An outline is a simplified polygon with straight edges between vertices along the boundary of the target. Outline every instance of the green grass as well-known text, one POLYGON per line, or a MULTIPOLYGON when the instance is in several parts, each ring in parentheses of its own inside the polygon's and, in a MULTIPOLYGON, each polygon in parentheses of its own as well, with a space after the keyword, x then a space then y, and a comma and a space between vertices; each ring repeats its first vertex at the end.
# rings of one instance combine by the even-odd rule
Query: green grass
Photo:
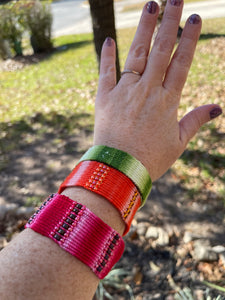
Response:
MULTIPOLYGON (((2 154, 0 162, 0 168, 7 166, 7 154, 15 149, 21 141, 31 144, 47 133, 57 133, 58 139, 55 143, 60 143, 66 136, 76 134, 81 127, 92 132, 93 128, 94 102, 97 89, 98 72, 92 34, 71 35, 54 39, 55 52, 47 57, 39 63, 27 66, 20 70, 0 73, 0 150, 2 154)), ((179 112, 179 119, 190 109, 200 105, 212 102, 220 104, 224 109, 224 80, 225 60, 224 41, 225 35, 224 18, 210 20, 204 20, 202 32, 190 73, 184 90, 179 112)), ((173 171, 193 197, 204 194, 197 192, 205 185, 210 185, 215 193, 221 198, 224 193, 225 178, 224 173, 225 155, 224 151, 225 147, 224 135, 225 121, 223 116, 205 125, 191 142, 181 159, 173 166, 173 171), (193 177, 192 172, 199 174, 193 177)), ((130 44, 137 28, 118 30, 118 42, 121 66, 123 68, 130 44)))
MULTIPOLYGON (((96 59, 91 34, 81 34, 83 35, 65 36, 55 39, 54 44, 57 49, 54 53, 38 64, 34 64, 17 71, 0 73, 0 89, 1 87, 0 102, 1 107, 0 114, 0 122, 13 122, 21 119, 27 116, 31 116, 40 113, 59 112, 64 115, 71 115, 72 112, 92 112, 97 86, 98 75, 96 59)), ((208 51, 200 51, 195 54, 196 56, 188 81, 188 85, 192 87, 192 94, 195 95, 197 87, 204 85, 207 81, 208 85, 216 80, 222 82, 224 74, 221 70, 220 66, 220 55, 214 56, 208 51), (199 60, 202 62, 200 66, 199 60)), ((203 26, 203 35, 199 44, 206 50, 208 42, 212 41, 214 36, 225 34, 225 30, 223 24, 225 19, 218 19, 204 21, 203 26)), ((133 36, 135 32, 135 28, 118 31, 118 40, 120 51, 121 66, 123 65, 133 36)))
MULTIPOLYGON (((27 66, 21 70, 0 73, 0 170, 5 168, 9 162, 8 154, 13 153, 21 145, 37 144, 39 145, 48 139, 49 135, 54 137, 53 143, 57 149, 57 144, 65 143, 65 153, 74 153, 74 144, 66 146, 69 138, 84 128, 89 131, 93 130, 94 103, 98 79, 98 71, 93 43, 91 34, 81 34, 83 35, 65 36, 53 40, 56 51, 37 64, 27 66), (46 135, 46 139, 41 138, 46 135)), ((185 152, 172 168, 172 172, 179 181, 191 202, 197 201, 201 204, 205 201, 220 202, 225 206, 225 174, 224 170, 225 160, 225 116, 221 117, 204 126, 188 146, 185 152)), ((202 33, 184 91, 179 111, 179 119, 190 109, 202 104, 213 102, 220 104, 225 109, 224 95, 225 45, 225 18, 203 21, 202 33)), ((136 28, 118 30, 118 39, 121 67, 123 69, 128 50, 135 32, 136 28)), ((39 195, 27 196, 26 205, 38 205, 43 197, 39 195)), ((48 164, 49 172, 51 172, 51 164, 48 164)))
POLYGON ((31 116, 37 113, 61 112, 64 115, 70 115, 73 111, 80 112, 84 111, 89 112, 93 110, 93 101, 96 90, 96 84, 98 77, 97 67, 92 39, 92 35, 76 35, 78 36, 64 37, 55 40, 56 51, 38 64, 31 65, 15 72, 2 72, 0 75, 0 86, 1 90, 0 99, 1 106, 0 119, 1 122, 12 122, 18 120, 27 116, 31 116))
MULTIPOLYGON (((21 146, 34 143, 38 141, 42 141, 44 136, 51 134, 56 134, 61 142, 73 135, 78 134, 80 129, 91 131, 93 130, 93 119, 94 103, 97 86, 98 76, 98 71, 93 43, 91 34, 71 36, 57 38, 54 42, 56 50, 39 63, 30 65, 25 67, 21 70, 4 72, 0 72, 0 152, 1 156, 0 163, 0 170, 6 167, 8 162, 8 154, 21 146)), ((66 147, 67 153, 70 149, 66 147)))

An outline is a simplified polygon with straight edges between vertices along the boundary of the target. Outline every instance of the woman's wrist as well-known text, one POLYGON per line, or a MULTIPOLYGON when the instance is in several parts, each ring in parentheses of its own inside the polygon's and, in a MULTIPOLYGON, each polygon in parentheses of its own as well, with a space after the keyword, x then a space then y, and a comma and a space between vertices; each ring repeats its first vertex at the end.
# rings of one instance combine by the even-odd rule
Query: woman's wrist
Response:
MULTIPOLYGON (((88 150, 81 158, 79 162, 59 187, 58 193, 61 194, 66 188, 81 187, 101 196, 102 197, 97 199, 105 199, 103 206, 102 208, 96 207, 95 201, 88 199, 86 204, 94 213, 99 214, 99 209, 101 210, 99 217, 105 218, 107 212, 107 220, 103 219, 106 223, 111 222, 113 216, 108 212, 115 208, 120 215, 120 219, 125 223, 123 235, 125 235, 129 230, 133 219, 138 208, 143 206, 150 192, 152 184, 148 172, 141 162, 129 154, 121 150, 103 145, 95 145, 88 150), (105 201, 109 203, 109 206, 105 201)), ((74 195, 68 194, 70 198, 75 200, 74 195)), ((115 229, 116 222, 113 224, 108 224, 115 229)), ((120 227, 116 230, 120 232, 120 227)))
POLYGON ((112 167, 121 172, 131 179, 136 186, 140 193, 142 198, 141 206, 143 206, 151 190, 152 182, 149 174, 147 170, 143 164, 137 159, 133 156, 126 152, 115 148, 104 145, 96 145, 92 147, 81 157, 80 162, 83 161, 91 160, 99 162, 104 163, 112 167))
POLYGON ((72 188, 67 188, 61 193, 64 195, 74 200, 83 204, 89 208, 92 212, 120 234, 124 234, 123 233, 125 229, 125 225, 118 210, 106 199, 103 197, 99 195, 80 187, 70 187, 72 188))
POLYGON ((81 187, 99 195, 106 199, 118 210, 123 221, 126 225, 123 235, 127 234, 130 228, 131 224, 136 212, 140 208, 142 201, 142 199, 137 187, 135 185, 130 178, 121 172, 103 163, 95 161, 80 161, 76 166, 63 182, 60 186, 58 192, 60 195, 65 188, 74 187, 81 187))

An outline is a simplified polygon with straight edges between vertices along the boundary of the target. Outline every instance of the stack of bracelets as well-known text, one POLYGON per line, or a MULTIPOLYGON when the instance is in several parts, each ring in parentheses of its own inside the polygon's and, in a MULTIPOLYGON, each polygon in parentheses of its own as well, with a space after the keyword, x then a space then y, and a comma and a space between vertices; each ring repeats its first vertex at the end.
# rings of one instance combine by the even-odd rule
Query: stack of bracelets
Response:
POLYGON ((98 145, 91 148, 85 153, 68 177, 64 181, 61 185, 57 194, 52 194, 41 206, 29 220, 25 227, 31 229, 51 239, 55 242, 63 249, 71 254, 88 266, 101 280, 105 277, 114 265, 120 258, 124 250, 124 242, 121 236, 114 230, 95 215, 85 206, 61 194, 63 190, 69 187, 82 187, 97 194, 102 196, 112 204, 119 212, 126 226, 123 236, 129 231, 133 217, 138 209, 143 206, 150 192, 152 183, 147 170, 139 161, 127 153, 107 146, 102 146, 98 145))

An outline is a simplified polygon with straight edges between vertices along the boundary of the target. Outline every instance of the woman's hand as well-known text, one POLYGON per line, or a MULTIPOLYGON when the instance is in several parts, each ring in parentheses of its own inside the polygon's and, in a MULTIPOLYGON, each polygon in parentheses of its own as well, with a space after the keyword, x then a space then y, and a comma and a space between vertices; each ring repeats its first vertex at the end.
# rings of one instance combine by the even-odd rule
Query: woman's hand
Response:
POLYGON ((162 176, 182 153, 189 141, 203 124, 222 113, 221 108, 217 105, 211 104, 199 107, 186 115, 178 122, 177 117, 177 112, 183 87, 185 83, 192 61, 201 28, 201 18, 197 15, 192 15, 187 21, 177 48, 173 55, 173 51, 177 38, 177 32, 182 12, 183 0, 168 0, 162 23, 149 55, 152 37, 156 25, 159 8, 155 2, 151 1, 145 5, 140 22, 126 61, 125 70, 133 70, 141 74, 127 73, 123 74, 118 84, 116 84, 115 53, 115 42, 108 37, 103 45, 101 61, 99 85, 96 103, 96 112, 94 144, 106 145, 120 149, 129 153, 141 161, 148 170, 153 181, 162 176))

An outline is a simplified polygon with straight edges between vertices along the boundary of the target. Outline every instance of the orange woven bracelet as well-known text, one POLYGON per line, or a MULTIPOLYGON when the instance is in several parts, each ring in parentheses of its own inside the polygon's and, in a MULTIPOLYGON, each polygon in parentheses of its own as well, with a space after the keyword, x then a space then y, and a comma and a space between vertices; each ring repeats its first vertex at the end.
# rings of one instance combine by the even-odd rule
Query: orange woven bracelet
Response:
POLYGON ((61 185, 58 192, 60 195, 64 189, 69 187, 80 186, 102 196, 115 206, 120 213, 126 225, 125 230, 123 234, 124 235, 129 231, 133 217, 141 204, 141 197, 139 192, 133 182, 125 175, 121 172, 105 164, 94 161, 83 161, 78 164, 70 174, 61 185))

